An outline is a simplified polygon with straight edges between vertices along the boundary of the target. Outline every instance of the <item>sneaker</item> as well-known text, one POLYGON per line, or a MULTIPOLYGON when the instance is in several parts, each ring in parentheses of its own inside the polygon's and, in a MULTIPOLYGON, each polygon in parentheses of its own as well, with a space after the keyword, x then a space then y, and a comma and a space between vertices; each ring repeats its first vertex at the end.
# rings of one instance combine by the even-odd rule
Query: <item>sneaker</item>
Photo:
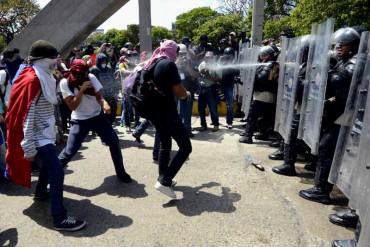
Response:
POLYGON ((177 197, 173 189, 172 188, 172 184, 171 187, 162 185, 161 183, 157 181, 154 187, 155 187, 155 189, 169 197, 173 199, 176 199, 177 197))
POLYGON ((68 216, 67 218, 62 221, 60 222, 62 223, 56 224, 54 225, 54 229, 58 231, 65 231, 72 232, 80 230, 84 228, 87 224, 87 223, 88 222, 75 219, 74 217, 68 216))
POLYGON ((129 133, 127 134, 132 133, 131 128, 130 127, 126 127, 126 133, 129 133))
POLYGON ((141 140, 139 135, 138 134, 134 132, 133 134, 132 132, 132 135, 138 143, 142 143, 142 140, 141 140))
POLYGON ((230 124, 228 125, 227 126, 228 129, 232 129, 234 127, 230 124))
POLYGON ((216 132, 219 131, 219 126, 214 126, 214 129, 213 127, 212 132, 216 132))
POLYGON ((172 182, 171 187, 173 188, 177 185, 177 181, 173 179, 172 178, 172 182))
POLYGON ((208 129, 207 126, 202 126, 199 130, 199 131, 203 132, 201 131, 206 131, 208 129))
POLYGON ((189 138, 193 138, 194 136, 195 135, 191 132, 188 133, 189 138))
POLYGON ((125 173, 122 175, 117 175, 117 176, 122 182, 127 183, 131 183, 132 181, 132 179, 129 174, 125 173))

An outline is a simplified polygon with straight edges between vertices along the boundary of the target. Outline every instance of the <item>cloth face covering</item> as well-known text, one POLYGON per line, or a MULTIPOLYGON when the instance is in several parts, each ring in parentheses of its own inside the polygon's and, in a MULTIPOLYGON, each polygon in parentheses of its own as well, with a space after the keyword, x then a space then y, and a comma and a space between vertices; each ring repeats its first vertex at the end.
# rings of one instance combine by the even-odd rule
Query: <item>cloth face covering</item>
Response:
POLYGON ((44 58, 44 59, 37 60, 33 62, 33 67, 37 76, 40 81, 42 92, 47 101, 54 105, 56 105, 58 101, 57 102, 56 89, 56 80, 53 75, 53 71, 56 67, 57 63, 57 59, 44 58))

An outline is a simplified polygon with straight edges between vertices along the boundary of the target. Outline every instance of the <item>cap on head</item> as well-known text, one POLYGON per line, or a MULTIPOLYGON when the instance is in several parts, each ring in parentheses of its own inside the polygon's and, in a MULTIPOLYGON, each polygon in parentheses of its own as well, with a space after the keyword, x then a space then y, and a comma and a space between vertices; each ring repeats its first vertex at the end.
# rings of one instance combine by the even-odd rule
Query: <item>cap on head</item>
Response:
POLYGON ((36 60, 46 58, 55 58, 58 56, 58 52, 56 48, 49 42, 44 40, 39 40, 35 42, 34 42, 31 46, 29 54, 30 60, 36 60))

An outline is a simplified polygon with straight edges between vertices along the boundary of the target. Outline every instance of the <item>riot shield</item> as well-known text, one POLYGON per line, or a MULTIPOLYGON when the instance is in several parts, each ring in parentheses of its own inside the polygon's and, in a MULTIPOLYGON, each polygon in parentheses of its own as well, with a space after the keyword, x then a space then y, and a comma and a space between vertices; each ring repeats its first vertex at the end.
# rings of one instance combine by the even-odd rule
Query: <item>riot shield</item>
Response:
POLYGON ((288 39, 283 37, 281 50, 279 64, 280 64, 279 79, 279 83, 277 97, 277 103, 275 123, 275 129, 283 138, 285 143, 289 144, 292 123, 294 115, 294 110, 296 102, 296 95, 298 84, 298 79, 304 51, 305 40, 308 36, 288 39))
POLYGON ((365 32, 362 36, 357 56, 356 66, 353 75, 344 113, 341 117, 342 121, 340 122, 341 126, 334 157, 330 173, 329 180, 331 183, 336 184, 345 195, 351 200, 351 187, 354 181, 356 172, 360 165, 358 161, 359 155, 359 148, 364 122, 364 111, 368 95, 368 91, 369 81, 362 78, 366 77, 366 71, 364 72, 369 52, 370 52, 369 33, 365 32))
POLYGON ((241 70, 240 72, 241 80, 243 83, 243 88, 242 90, 243 92, 242 109, 245 114, 245 118, 247 118, 249 113, 250 106, 252 101, 255 77, 258 61, 258 57, 260 48, 258 47, 255 47, 251 48, 247 48, 243 49, 243 61, 241 61, 241 70))
POLYGON ((328 54, 331 46, 331 38, 334 26, 334 19, 330 18, 325 22, 319 25, 313 23, 311 34, 312 39, 310 44, 305 82, 302 105, 301 111, 301 115, 298 134, 298 138, 303 139, 307 145, 311 148, 311 153, 315 155, 318 153, 318 149, 325 98, 326 87, 328 74, 329 62, 329 58, 328 54))

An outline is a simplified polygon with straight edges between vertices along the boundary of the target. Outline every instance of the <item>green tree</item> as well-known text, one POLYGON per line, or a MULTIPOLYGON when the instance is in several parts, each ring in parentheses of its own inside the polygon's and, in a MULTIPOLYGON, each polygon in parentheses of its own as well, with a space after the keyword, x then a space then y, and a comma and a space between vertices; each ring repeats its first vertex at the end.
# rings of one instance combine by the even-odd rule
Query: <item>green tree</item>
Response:
POLYGON ((276 39, 280 37, 282 32, 288 33, 286 32, 291 32, 291 26, 289 17, 284 17, 276 20, 267 20, 264 24, 263 34, 265 38, 274 38, 276 39))
POLYGON ((152 42, 153 48, 157 47, 160 45, 160 41, 163 39, 173 39, 173 33, 169 30, 167 28, 158 26, 154 26, 153 28, 152 26, 152 42))
POLYGON ((218 9, 220 11, 223 13, 228 14, 237 14, 243 16, 247 16, 248 12, 252 5, 253 0, 218 0, 218 1, 220 5, 218 9))
POLYGON ((135 24, 130 24, 132 25, 127 25, 127 31, 126 33, 127 41, 129 41, 133 43, 135 45, 139 43, 139 25, 135 24))
POLYGON ((4 37, 0 36, 0 52, 4 50, 6 46, 7 45, 4 37))
POLYGON ((126 30, 110 29, 104 34, 103 38, 105 42, 113 44, 113 45, 119 49, 123 47, 126 42, 128 41, 127 32, 126 30))
POLYGON ((203 34, 208 34, 209 40, 213 45, 217 45, 220 39, 227 37, 229 33, 233 31, 238 33, 242 30, 243 26, 243 18, 239 15, 220 15, 215 18, 209 20, 202 25, 197 29, 195 31, 196 35, 194 40, 199 41, 199 37, 203 34))
POLYGON ((39 6, 35 0, 2 0, 0 6, 0 35, 4 37, 8 43, 13 39, 16 34, 20 32, 29 22, 40 10, 39 6))
POLYGON ((362 25, 366 28, 370 29, 370 20, 369 16, 370 10, 370 0, 337 0, 328 2, 323 0, 300 0, 291 14, 290 23, 294 31, 298 35, 310 33, 312 23, 321 22, 330 17, 335 18, 336 29, 337 28, 347 25, 349 26, 362 25))
POLYGON ((176 30, 177 38, 181 39, 182 37, 187 36, 191 39, 193 39, 195 35, 195 31, 206 22, 213 19, 219 15, 217 12, 208 7, 202 7, 198 8, 195 8, 189 11, 178 16, 177 15, 176 22, 176 30))

